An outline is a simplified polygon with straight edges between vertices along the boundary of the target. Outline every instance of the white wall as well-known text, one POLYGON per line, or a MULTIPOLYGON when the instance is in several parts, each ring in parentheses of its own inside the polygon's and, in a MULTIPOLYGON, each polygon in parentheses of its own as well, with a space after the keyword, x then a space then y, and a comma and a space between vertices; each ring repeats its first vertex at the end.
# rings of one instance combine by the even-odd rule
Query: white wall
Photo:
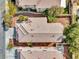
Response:
POLYGON ((61 7, 64 7, 65 9, 66 5, 66 0, 61 0, 61 7))

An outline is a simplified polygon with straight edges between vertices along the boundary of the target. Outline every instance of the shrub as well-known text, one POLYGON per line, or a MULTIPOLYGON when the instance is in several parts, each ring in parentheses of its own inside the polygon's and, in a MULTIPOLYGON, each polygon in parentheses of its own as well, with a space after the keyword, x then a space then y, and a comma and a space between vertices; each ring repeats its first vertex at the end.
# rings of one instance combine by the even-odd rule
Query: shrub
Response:
POLYGON ((9 14, 5 14, 3 18, 4 18, 3 21, 4 21, 4 25, 8 27, 11 27, 12 21, 12 16, 9 14))
POLYGON ((65 40, 65 42, 69 44, 69 48, 68 49, 70 53, 74 54, 75 59, 79 59, 79 23, 76 23, 72 24, 64 30, 64 35, 67 37, 63 40, 65 40))
POLYGON ((48 16, 48 9, 46 9, 46 10, 41 13, 45 16, 48 16))
POLYGON ((11 49, 14 47, 12 40, 11 38, 9 41, 8 47, 6 48, 11 49))
POLYGON ((24 9, 21 7, 17 7, 18 11, 20 11, 24 9))
POLYGON ((8 3, 8 9, 9 7, 8 13, 13 16, 16 14, 17 10, 16 6, 13 4, 14 3, 9 0, 8 3))
POLYGON ((27 45, 30 47, 32 47, 32 42, 28 42, 27 45))
POLYGON ((48 15, 56 16, 60 14, 63 14, 64 10, 64 8, 58 7, 53 7, 49 9, 48 10, 48 15))
POLYGON ((58 7, 53 7, 49 9, 46 9, 43 13, 43 15, 47 16, 48 20, 48 22, 52 23, 50 22, 56 22, 56 18, 59 14, 63 14, 64 12, 64 8, 58 7))
POLYGON ((28 20, 28 16, 26 16, 20 15, 18 21, 22 22, 23 21, 27 21, 28 20))
POLYGON ((56 17, 54 16, 50 16, 46 17, 48 18, 48 23, 56 22, 56 17))
POLYGON ((67 6, 65 9, 64 7, 64 14, 68 14, 69 12, 69 10, 67 6))

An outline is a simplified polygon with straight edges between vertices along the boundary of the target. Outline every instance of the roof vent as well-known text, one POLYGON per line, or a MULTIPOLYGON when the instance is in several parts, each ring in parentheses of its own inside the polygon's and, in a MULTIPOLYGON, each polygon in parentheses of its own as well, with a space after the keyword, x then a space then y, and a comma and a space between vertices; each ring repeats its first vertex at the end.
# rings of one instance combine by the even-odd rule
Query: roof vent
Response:
POLYGON ((52 37, 55 37, 55 35, 52 35, 52 37))
POLYGON ((32 31, 34 31, 34 29, 29 29, 32 31))
POLYGON ((34 35, 31 35, 31 37, 34 37, 34 35))

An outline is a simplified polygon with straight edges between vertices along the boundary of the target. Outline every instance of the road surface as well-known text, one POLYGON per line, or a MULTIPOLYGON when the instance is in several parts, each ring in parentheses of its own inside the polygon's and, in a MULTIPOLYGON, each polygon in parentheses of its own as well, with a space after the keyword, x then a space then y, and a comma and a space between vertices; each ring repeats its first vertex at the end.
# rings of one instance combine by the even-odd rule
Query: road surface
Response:
POLYGON ((4 9, 4 0, 0 0, 0 59, 5 59, 5 41, 4 37, 5 39, 4 32, 2 24, 2 21, 3 23, 2 17, 4 9))

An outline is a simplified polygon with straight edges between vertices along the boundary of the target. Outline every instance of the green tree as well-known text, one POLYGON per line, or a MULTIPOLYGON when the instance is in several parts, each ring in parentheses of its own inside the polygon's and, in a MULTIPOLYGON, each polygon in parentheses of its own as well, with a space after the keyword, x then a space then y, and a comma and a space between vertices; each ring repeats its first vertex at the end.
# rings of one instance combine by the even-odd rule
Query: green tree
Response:
POLYGON ((11 27, 12 22, 12 18, 15 14, 17 10, 16 6, 10 1, 12 0, 9 0, 8 3, 8 9, 9 7, 7 14, 5 14, 3 18, 5 19, 3 20, 5 24, 7 27, 11 27))
POLYGON ((75 59, 79 59, 79 24, 78 23, 74 23, 76 24, 73 24, 67 28, 65 29, 64 34, 66 37, 65 42, 69 44, 69 52, 75 55, 75 59))
POLYGON ((23 21, 27 21, 28 20, 28 16, 26 16, 20 15, 18 21, 22 22, 23 21))
POLYGON ((65 13, 64 12, 64 8, 58 7, 53 7, 49 9, 46 9, 43 13, 43 15, 47 16, 48 20, 48 22, 55 22, 56 20, 57 15, 65 13))
POLYGON ((9 0, 8 2, 8 6, 9 8, 8 13, 13 16, 14 15, 16 14, 17 9, 15 5, 9 0))
POLYGON ((10 27, 11 27, 12 22, 11 18, 12 20, 12 16, 9 14, 5 14, 3 18, 5 18, 3 20, 5 24, 5 26, 10 27))
POLYGON ((60 7, 53 7, 49 9, 48 10, 48 15, 56 16, 60 14, 63 14, 64 10, 64 8, 60 7))

